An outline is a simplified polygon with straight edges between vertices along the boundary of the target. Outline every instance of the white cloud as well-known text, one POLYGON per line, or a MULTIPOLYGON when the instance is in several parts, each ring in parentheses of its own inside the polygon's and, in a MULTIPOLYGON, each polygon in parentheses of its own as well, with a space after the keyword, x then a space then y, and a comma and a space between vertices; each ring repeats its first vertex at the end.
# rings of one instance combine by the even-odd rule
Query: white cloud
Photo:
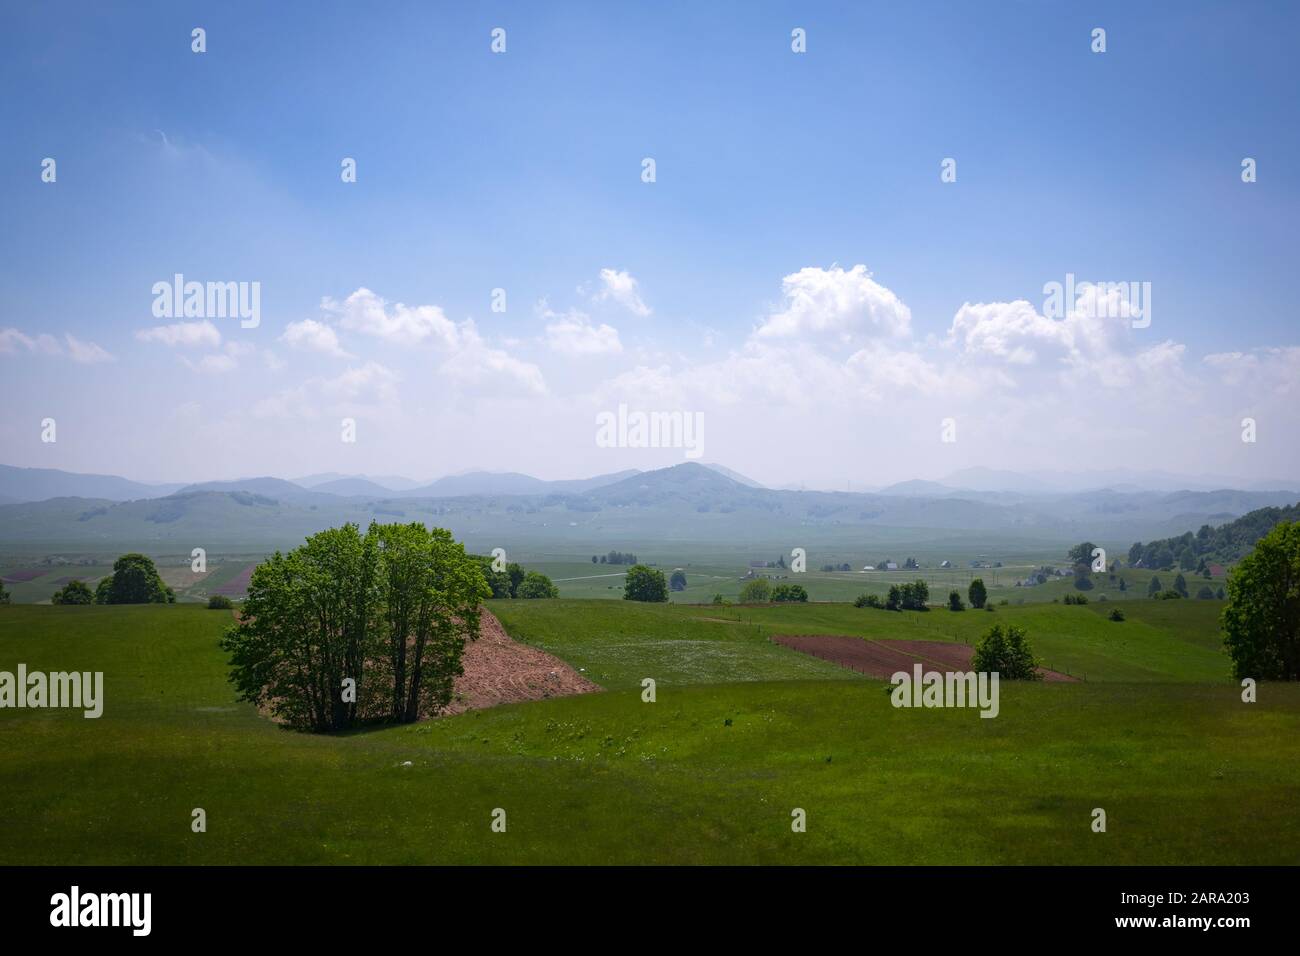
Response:
POLYGON ((114 357, 100 346, 92 342, 83 341, 78 339, 70 333, 65 333, 69 357, 74 361, 81 364, 95 364, 115 361, 114 357))
POLYGON ((0 354, 17 354, 20 348, 30 352, 38 352, 49 355, 56 355, 61 354, 62 348, 54 337, 48 334, 40 334, 34 337, 29 336, 15 328, 0 329, 0 354))
POLYGON ((182 322, 143 329, 136 332, 136 339, 146 342, 158 342, 171 347, 204 347, 215 348, 221 344, 222 338, 218 328, 210 321, 205 319, 200 321, 182 322))
POLYGON ((829 333, 845 341, 885 337, 903 338, 910 335, 911 312, 909 308, 890 290, 873 280, 865 265, 857 265, 847 271, 837 266, 827 269, 807 267, 783 278, 784 308, 768 316, 755 332, 759 338, 787 338, 829 333))
POLYGON ((329 297, 322 300, 322 309, 333 316, 343 328, 398 344, 413 344, 431 340, 447 348, 455 348, 459 340, 459 329, 445 314, 441 307, 433 305, 409 307, 402 303, 396 303, 391 306, 382 298, 364 287, 356 290, 341 303, 329 297))
POLYGON ((289 324, 280 339, 294 349, 315 351, 341 358, 353 357, 341 347, 335 330, 330 326, 312 319, 308 319, 289 324))
POLYGON ((592 298, 598 302, 613 301, 639 317, 647 317, 653 311, 643 300, 640 294, 639 283, 629 272, 606 268, 602 268, 599 275, 601 287, 592 298))
POLYGON ((546 326, 546 341, 551 350, 568 355, 593 355, 618 353, 622 351, 622 344, 617 329, 607 324, 594 325, 587 314, 574 310, 561 315, 544 309, 543 316, 551 320, 546 326))

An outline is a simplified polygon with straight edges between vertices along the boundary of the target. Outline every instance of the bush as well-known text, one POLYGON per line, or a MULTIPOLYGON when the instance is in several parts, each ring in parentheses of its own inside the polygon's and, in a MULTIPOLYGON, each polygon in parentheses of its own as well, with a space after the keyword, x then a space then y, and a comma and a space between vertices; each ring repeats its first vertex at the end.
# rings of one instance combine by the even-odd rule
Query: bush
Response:
POLYGON ((669 581, 670 587, 673 591, 684 591, 687 586, 687 581, 685 573, 680 568, 673 571, 669 581))
POLYGON ((1209 586, 1202 586, 1197 593, 1197 599, 1214 599, 1214 592, 1209 586))
POLYGON ((1109 621, 1120 622, 1125 621, 1125 616, 1121 608, 1113 608, 1108 615, 1109 621))
POLYGON ((1034 658, 1023 628, 1015 625, 1004 625, 1000 623, 994 625, 983 637, 977 645, 972 661, 973 668, 980 672, 997 672, 1002 679, 1017 680, 1037 680, 1042 678, 1037 671, 1038 661, 1034 658))
POLYGON ((971 606, 977 609, 984 608, 987 600, 987 590, 982 578, 975 578, 970 584, 968 590, 968 596, 971 606))
POLYGON ((1180 599, 1184 596, 1177 591, 1172 589, 1169 589, 1162 592, 1155 597, 1161 600, 1180 599))
POLYGON ((948 608, 952 611, 964 611, 965 607, 959 591, 954 589, 950 593, 948 599, 948 608))
POLYGON ((554 585, 550 578, 544 574, 534 571, 528 571, 518 588, 517 597, 524 599, 538 599, 559 598, 558 586, 554 585))
POLYGON ((871 593, 862 593, 854 600, 854 606, 858 608, 869 608, 882 609, 886 606, 884 602, 878 595, 871 593))
POLYGON ((722 605, 724 602, 723 594, 719 593, 715 593, 712 600, 712 605, 722 605))
POLYGON ((770 600, 771 592, 771 586, 766 578, 757 578, 748 582, 742 587, 739 598, 740 603, 765 603, 770 600))
POLYGON ((233 603, 229 597, 219 594, 213 594, 209 597, 207 605, 208 609, 225 610, 229 610, 233 608, 233 603))
POLYGON ((624 599, 652 603, 668 601, 668 589, 666 579, 662 572, 650 568, 644 565, 638 564, 630 567, 626 575, 624 599))
POLYGON ((51 602, 56 605, 91 605, 94 601, 94 595, 88 586, 80 580, 73 580, 52 595, 51 602))
POLYGON ((771 594, 771 600, 775 602, 807 602, 808 594, 803 586, 796 584, 781 584, 773 588, 771 594))
POLYGON ((1080 595, 1066 594, 1063 599, 1063 603, 1067 605, 1085 605, 1089 603, 1086 595, 1080 595))

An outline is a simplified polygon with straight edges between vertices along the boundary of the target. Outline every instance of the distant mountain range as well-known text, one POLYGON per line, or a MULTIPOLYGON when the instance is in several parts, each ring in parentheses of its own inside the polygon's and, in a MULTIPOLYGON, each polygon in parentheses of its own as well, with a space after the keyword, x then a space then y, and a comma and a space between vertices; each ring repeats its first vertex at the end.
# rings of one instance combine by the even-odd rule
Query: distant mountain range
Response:
POLYGON ((196 544, 250 552, 295 544, 306 534, 347 521, 414 520, 441 525, 477 542, 529 540, 547 546, 604 541, 644 549, 653 542, 692 541, 738 544, 753 540, 854 541, 880 537, 882 529, 919 529, 928 533, 1014 536, 1025 541, 1092 539, 1126 543, 1221 524, 1261 507, 1293 505, 1300 497, 1295 491, 1207 490, 969 491, 934 482, 906 482, 875 493, 768 489, 720 466, 686 463, 649 472, 622 472, 579 480, 545 481, 521 474, 469 473, 402 490, 385 488, 372 478, 328 476, 311 486, 268 477, 170 487, 145 485, 118 478, 10 468, 0 472, 0 495, 60 493, 45 499, 0 503, 0 550, 44 550, 177 549, 186 553, 196 544))

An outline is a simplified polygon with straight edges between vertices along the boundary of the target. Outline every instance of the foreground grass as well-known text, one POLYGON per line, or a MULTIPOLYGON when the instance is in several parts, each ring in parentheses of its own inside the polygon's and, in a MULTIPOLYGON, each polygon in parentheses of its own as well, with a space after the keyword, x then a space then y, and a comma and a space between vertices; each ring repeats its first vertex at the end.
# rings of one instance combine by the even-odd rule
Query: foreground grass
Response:
MULTIPOLYGON (((569 609, 571 647, 609 680, 606 693, 498 708, 418 725, 327 738, 282 731, 233 699, 216 639, 230 616, 194 607, 0 608, 0 668, 104 670, 107 705, 99 721, 68 711, 0 711, 0 813, 7 824, 0 863, 1145 863, 1296 863, 1300 855, 1300 686, 1263 685, 1259 704, 1244 705, 1231 684, 1117 683, 1003 686, 1000 717, 986 721, 974 711, 893 709, 881 683, 858 679, 828 680, 781 672, 787 652, 739 626, 699 620, 681 630, 697 649, 683 655, 666 649, 659 668, 650 650, 674 640, 669 618, 640 618, 641 609, 611 602, 589 602, 624 612, 624 619, 587 618, 585 605, 569 609), (660 677, 657 703, 642 703, 638 681, 647 665, 660 677), (789 815, 796 806, 808 811, 808 833, 792 834, 789 815), (1095 835, 1089 827, 1094 806, 1108 811, 1108 833, 1095 835), (190 832, 191 809, 207 810, 208 833, 190 832), (506 809, 507 833, 490 832, 491 812, 506 809), (767 676, 737 665, 751 651, 767 676), (631 653, 638 634, 650 646, 631 653)), ((528 628, 547 641, 564 602, 530 602, 528 628)), ((803 633, 820 626, 809 607, 803 633)))

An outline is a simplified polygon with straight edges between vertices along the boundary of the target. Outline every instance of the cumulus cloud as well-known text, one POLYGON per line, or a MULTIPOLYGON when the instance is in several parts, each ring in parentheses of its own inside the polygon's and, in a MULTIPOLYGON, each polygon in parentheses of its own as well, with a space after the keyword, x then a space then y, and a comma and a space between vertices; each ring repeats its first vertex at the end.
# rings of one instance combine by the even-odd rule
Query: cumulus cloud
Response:
POLYGON ((200 321, 182 322, 143 329, 136 332, 136 339, 145 342, 156 342, 172 347, 206 347, 215 348, 221 344, 222 338, 218 328, 210 321, 205 319, 200 321))
POLYGON ((755 333, 760 338, 773 339, 822 334, 829 334, 845 341, 884 337, 903 338, 911 333, 911 311, 894 293, 874 280, 865 265, 857 265, 847 271, 837 266, 829 268, 807 267, 783 278, 784 308, 766 317, 755 333))
POLYGON ((308 319, 289 324, 280 339, 294 349, 314 351, 341 358, 353 357, 341 347, 336 331, 330 326, 312 319, 308 319))

